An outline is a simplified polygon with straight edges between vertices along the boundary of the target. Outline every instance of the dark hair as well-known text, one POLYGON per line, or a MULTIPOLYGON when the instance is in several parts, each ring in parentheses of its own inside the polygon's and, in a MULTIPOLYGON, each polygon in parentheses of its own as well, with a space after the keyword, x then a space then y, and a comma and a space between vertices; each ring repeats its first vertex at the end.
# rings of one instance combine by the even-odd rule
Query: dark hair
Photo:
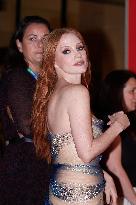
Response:
POLYGON ((49 22, 45 19, 39 16, 27 16, 22 19, 23 20, 19 23, 18 27, 12 37, 10 41, 10 42, 6 58, 6 62, 5 65, 6 69, 10 69, 20 67, 25 67, 27 66, 22 53, 20 53, 17 47, 16 42, 17 38, 21 43, 23 38, 23 37, 26 30, 29 25, 35 23, 40 24, 44 24, 51 32, 51 28, 49 22))
POLYGON ((113 70, 115 71, 111 71, 105 78, 101 84, 97 94, 97 99, 94 99, 96 103, 95 109, 95 113, 99 118, 103 119, 107 118, 108 115, 118 111, 122 110, 125 112, 127 112, 123 96, 123 89, 130 78, 135 78, 136 80, 136 74, 133 73, 133 72, 126 70, 113 70))

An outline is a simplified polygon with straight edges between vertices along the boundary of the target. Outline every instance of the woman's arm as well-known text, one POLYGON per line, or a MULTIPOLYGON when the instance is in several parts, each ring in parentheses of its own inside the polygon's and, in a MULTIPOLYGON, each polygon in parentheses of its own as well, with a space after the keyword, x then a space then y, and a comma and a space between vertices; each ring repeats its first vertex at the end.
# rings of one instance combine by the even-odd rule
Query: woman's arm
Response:
POLYGON ((68 111, 67 111, 69 116, 70 124, 71 129, 78 155, 83 161, 88 163, 89 162, 104 151, 113 141, 118 135, 124 129, 129 125, 129 122, 127 117, 123 112, 121 113, 116 114, 115 122, 113 119, 115 117, 113 116, 111 125, 110 126, 100 137, 94 139, 93 137, 91 125, 91 117, 90 112, 91 114, 90 105, 90 99, 88 90, 83 86, 81 85, 77 85, 70 88, 69 94, 67 97, 67 103, 68 111))
POLYGON ((7 98, 6 91, 5 82, 4 78, 1 78, 0 85, 0 120, 2 124, 2 128, 4 136, 5 141, 6 140, 10 140, 8 139, 14 137, 18 136, 18 134, 16 130, 16 128, 12 121, 9 117, 9 116, 7 112, 7 98))
POLYGON ((28 74, 22 71, 23 70, 19 70, 12 73, 10 74, 8 78, 7 85, 7 91, 8 103, 8 107, 12 116, 14 123, 18 131, 19 132, 24 135, 31 135, 31 126, 30 128, 31 122, 31 117, 32 103, 34 88, 35 82, 29 78, 28 74))
POLYGON ((117 205, 117 193, 115 185, 113 180, 111 176, 105 171, 103 171, 105 180, 106 180, 105 191, 106 199, 106 203, 108 204, 117 205))
POLYGON ((111 144, 113 145, 109 148, 108 157, 106 164, 109 170, 110 171, 119 179, 124 196, 128 200, 134 205, 136 205, 136 194, 129 179, 127 174, 124 169, 121 162, 121 140, 120 136, 111 144))

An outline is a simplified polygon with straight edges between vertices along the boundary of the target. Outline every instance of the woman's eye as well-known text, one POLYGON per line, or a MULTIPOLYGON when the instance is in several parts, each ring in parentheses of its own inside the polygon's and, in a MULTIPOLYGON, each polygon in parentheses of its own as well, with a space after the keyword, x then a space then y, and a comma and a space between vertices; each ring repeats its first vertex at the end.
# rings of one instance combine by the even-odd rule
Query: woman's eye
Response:
POLYGON ((136 90, 135 87, 132 91, 133 94, 136 94, 136 90))
POLYGON ((29 40, 31 41, 35 41, 37 39, 34 37, 30 37, 29 40))
POLYGON ((131 94, 134 94, 135 92, 135 90, 133 89, 131 90, 129 90, 130 95, 131 94))
POLYGON ((49 34, 45 35, 42 39, 44 41, 47 39, 48 35, 49 34))
POLYGON ((133 91, 136 95, 136 88, 134 88, 133 91))
POLYGON ((44 37, 43 36, 42 41, 44 41, 48 38, 46 37, 44 37))
POLYGON ((69 54, 71 52, 69 51, 71 50, 67 49, 63 51, 63 54, 69 54))
POLYGON ((84 46, 81 46, 77 47, 78 52, 79 51, 82 51, 84 48, 84 46))

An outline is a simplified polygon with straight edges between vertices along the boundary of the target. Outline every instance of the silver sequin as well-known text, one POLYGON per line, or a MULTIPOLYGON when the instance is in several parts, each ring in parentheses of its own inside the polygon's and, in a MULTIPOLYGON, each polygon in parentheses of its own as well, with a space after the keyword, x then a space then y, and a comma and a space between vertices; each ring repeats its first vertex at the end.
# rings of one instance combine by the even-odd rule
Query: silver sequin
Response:
POLYGON ((55 196, 65 201, 70 203, 71 202, 84 202, 91 199, 95 198, 99 193, 103 191, 104 187, 104 180, 103 182, 96 185, 91 185, 75 183, 62 183, 64 182, 59 183, 56 181, 52 181, 50 185, 50 190, 53 194, 55 196))
MULTIPOLYGON (((101 197, 104 190, 105 185, 105 181, 103 177, 103 173, 99 163, 101 159, 101 155, 97 157, 89 163, 87 164, 84 163, 80 164, 81 163, 75 164, 76 160, 79 160, 78 157, 74 143, 73 138, 71 133, 54 134, 50 133, 49 134, 49 138, 51 141, 51 152, 53 160, 53 162, 52 166, 53 170, 50 182, 50 194, 60 199, 69 203, 74 202, 81 202, 83 203, 89 200, 94 198, 99 194, 101 197), (76 172, 83 174, 86 175, 92 175, 94 178, 94 182, 96 179, 96 184, 93 185, 89 184, 80 184, 78 181, 78 177, 76 178, 76 172), (63 174, 68 175, 67 169, 69 171, 75 172, 73 175, 75 178, 72 183, 64 182, 58 182, 58 176, 60 172, 60 170, 64 170, 63 174), (67 164, 63 162, 63 163, 60 162, 59 154, 62 148, 64 149, 61 153, 61 160, 63 161, 63 154, 65 157, 65 149, 70 155, 71 159, 74 158, 74 164, 72 160, 72 162, 67 164), (71 152, 71 145, 73 149, 72 151, 74 152, 71 152)), ((93 137, 96 138, 101 135, 102 131, 103 121, 99 120, 93 116, 92 121, 92 123, 93 137)), ((100 196, 98 200, 103 200, 100 196)), ((83 176, 86 177, 90 177, 88 176, 83 176)))

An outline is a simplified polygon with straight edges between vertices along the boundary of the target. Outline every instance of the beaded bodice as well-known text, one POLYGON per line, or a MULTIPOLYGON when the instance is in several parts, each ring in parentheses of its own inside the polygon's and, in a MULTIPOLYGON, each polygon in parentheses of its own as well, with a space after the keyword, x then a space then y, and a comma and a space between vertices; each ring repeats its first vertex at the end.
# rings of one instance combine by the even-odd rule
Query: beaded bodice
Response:
MULTIPOLYGON (((50 132, 49 135, 49 137, 51 141, 51 153, 53 160, 57 160, 59 153, 62 149, 65 149, 65 152, 67 148, 68 149, 72 148, 72 149, 74 153, 72 154, 77 155, 76 150, 74 148, 74 144, 72 134, 70 133, 54 134, 50 132)), ((103 121, 101 120, 96 119, 98 118, 93 117, 92 120, 92 125, 93 137, 96 138, 97 138, 102 132, 103 121)))
MULTIPOLYGON (((56 200, 56 196, 60 200, 63 200, 68 203, 73 204, 76 202, 81 204, 88 201, 93 199, 101 193, 102 193, 105 185, 105 182, 103 177, 103 173, 99 163, 101 159, 101 155, 97 157, 89 163, 84 163, 79 157, 77 153, 73 138, 71 133, 54 134, 50 132, 49 134, 49 138, 51 142, 51 147, 52 163, 53 173, 51 177, 50 187, 50 191, 51 201, 56 200)), ((102 121, 97 119, 94 116, 92 119, 92 126, 93 134, 94 138, 98 137, 102 132, 102 121)), ((99 205, 102 199, 99 195, 99 205)), ((59 201, 58 205, 59 204, 63 204, 62 201, 59 201)), ((96 202, 91 204, 97 204, 96 202)), ((52 204, 57 204, 56 202, 52 204)))

